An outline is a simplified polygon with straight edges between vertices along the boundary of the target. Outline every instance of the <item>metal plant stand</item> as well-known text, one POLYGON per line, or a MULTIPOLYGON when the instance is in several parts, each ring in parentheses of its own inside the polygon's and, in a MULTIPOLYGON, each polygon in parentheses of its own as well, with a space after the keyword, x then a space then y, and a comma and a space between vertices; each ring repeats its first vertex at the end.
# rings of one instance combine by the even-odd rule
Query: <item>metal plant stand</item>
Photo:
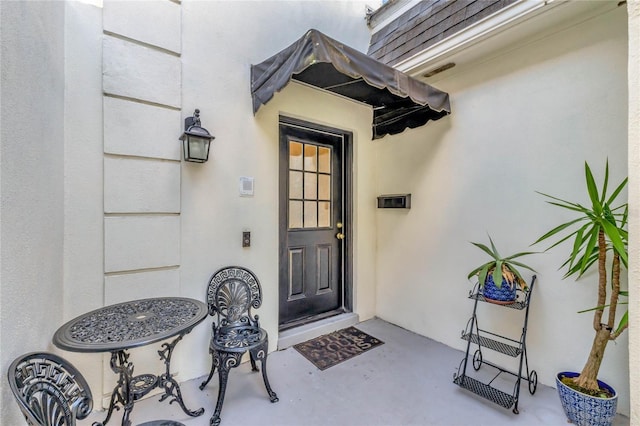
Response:
POLYGON ((513 413, 518 414, 518 405, 521 380, 524 379, 528 384, 529 391, 533 396, 537 387, 537 373, 533 370, 529 370, 526 347, 526 336, 530 302, 536 279, 534 274, 530 286, 525 291, 518 289, 516 300, 512 303, 496 305, 502 307, 525 311, 522 332, 519 341, 479 328, 477 316, 478 302, 486 302, 478 283, 470 293, 469 298, 475 300, 473 314, 460 338, 467 341, 466 354, 459 366, 458 371, 454 375, 454 383, 467 390, 508 409, 513 407, 513 413), (517 372, 510 371, 498 365, 483 359, 483 348, 492 350, 519 359, 519 367, 517 372), (470 357, 471 344, 478 346, 471 358, 473 369, 477 372, 484 364, 497 370, 497 374, 487 383, 467 375, 467 367, 470 357), (516 377, 513 392, 509 394, 491 385, 503 372, 516 377), (523 366, 527 375, 523 375, 523 366))

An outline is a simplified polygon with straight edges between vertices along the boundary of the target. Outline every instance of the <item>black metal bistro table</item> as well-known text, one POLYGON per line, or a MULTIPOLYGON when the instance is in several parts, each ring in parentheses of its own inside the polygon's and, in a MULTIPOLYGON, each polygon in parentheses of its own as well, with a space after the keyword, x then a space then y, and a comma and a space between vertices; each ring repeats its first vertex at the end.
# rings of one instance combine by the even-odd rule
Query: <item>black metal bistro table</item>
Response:
POLYGON ((57 330, 53 338, 53 344, 64 350, 78 352, 111 352, 110 368, 119 376, 111 397, 107 415, 103 422, 92 425, 101 426, 108 422, 114 410, 121 404, 124 408, 122 426, 128 426, 132 423, 129 418, 135 402, 155 388, 162 388, 164 392, 159 401, 170 399, 170 403, 177 401, 185 413, 194 417, 202 415, 204 408, 192 411, 185 406, 179 385, 170 373, 171 355, 177 343, 197 325, 206 318, 208 311, 206 304, 194 299, 175 297, 163 297, 137 300, 107 306, 84 314, 66 323, 57 330), (161 375, 147 374, 134 375, 134 363, 130 361, 127 350, 169 339, 175 337, 171 342, 162 344, 158 353, 165 366, 165 370, 161 375))

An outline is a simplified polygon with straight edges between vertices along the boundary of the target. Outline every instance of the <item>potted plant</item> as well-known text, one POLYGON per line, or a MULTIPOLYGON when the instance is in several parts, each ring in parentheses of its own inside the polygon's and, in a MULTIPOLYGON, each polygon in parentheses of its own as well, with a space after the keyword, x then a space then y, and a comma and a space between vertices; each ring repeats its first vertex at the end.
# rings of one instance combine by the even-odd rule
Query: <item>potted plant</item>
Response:
POLYGON ((532 268, 514 259, 516 259, 536 252, 524 252, 518 253, 505 257, 501 257, 497 250, 491 237, 489 236, 491 248, 481 243, 472 242, 472 244, 479 248, 491 257, 491 260, 477 267, 468 274, 468 279, 474 276, 478 275, 478 282, 483 295, 487 301, 500 304, 505 304, 512 303, 516 298, 516 290, 518 287, 524 290, 527 286, 526 282, 522 277, 518 269, 519 267, 528 269, 535 272, 532 268))
POLYGON ((612 206, 627 183, 627 177, 608 195, 609 166, 607 161, 602 187, 599 191, 589 166, 585 161, 586 188, 591 204, 590 208, 542 193, 548 199, 548 203, 571 211, 577 214, 575 218, 552 229, 537 240, 535 244, 556 237, 557 241, 547 248, 548 250, 565 241, 572 241, 568 258, 560 268, 568 268, 564 277, 575 276, 577 280, 593 267, 598 267, 598 294, 595 308, 586 310, 594 312, 593 326, 595 331, 593 343, 585 365, 580 373, 562 372, 557 375, 556 382, 562 404, 568 419, 579 425, 609 425, 616 413, 617 395, 614 389, 598 380, 598 373, 608 341, 614 340, 628 327, 627 312, 616 325, 616 315, 620 296, 628 294, 620 289, 620 270, 627 267, 627 248, 628 234, 626 230, 628 210, 628 206, 626 202, 617 206, 612 206), (612 259, 607 259, 609 252, 612 259))

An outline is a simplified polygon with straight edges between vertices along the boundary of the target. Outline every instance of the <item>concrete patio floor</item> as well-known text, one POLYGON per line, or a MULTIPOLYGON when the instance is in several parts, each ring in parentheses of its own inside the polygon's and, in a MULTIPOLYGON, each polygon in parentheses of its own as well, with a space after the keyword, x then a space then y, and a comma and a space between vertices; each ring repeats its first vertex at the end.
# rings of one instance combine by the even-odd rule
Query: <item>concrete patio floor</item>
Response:
MULTIPOLYGON (((555 389, 539 384, 534 396, 528 392, 526 382, 521 387, 518 415, 453 385, 452 380, 464 353, 378 319, 358 323, 358 328, 385 342, 385 344, 321 372, 292 347, 269 354, 268 367, 270 383, 279 396, 279 402, 271 404, 259 373, 252 373, 248 361, 231 372, 221 417, 223 426, 284 425, 298 426, 329 425, 335 426, 440 425, 446 426, 461 425, 567 425, 567 420, 563 412, 555 389)), ((136 403, 131 418, 134 425, 158 418, 179 421, 188 426, 207 426, 215 405, 218 387, 216 376, 202 392, 198 388, 203 378, 186 382, 181 385, 184 398, 190 409, 205 407, 205 414, 196 418, 187 417, 177 404, 159 403, 157 395, 136 403)), ((105 413, 97 411, 81 424, 90 424, 103 418, 105 413)), ((510 393, 513 386, 513 376, 503 374, 505 390, 510 393)), ((618 414, 614 422, 614 426, 629 425, 629 419, 618 414)), ((109 424, 120 425, 120 412, 116 412, 109 424)), ((493 371, 491 367, 483 366, 477 374, 493 371)))

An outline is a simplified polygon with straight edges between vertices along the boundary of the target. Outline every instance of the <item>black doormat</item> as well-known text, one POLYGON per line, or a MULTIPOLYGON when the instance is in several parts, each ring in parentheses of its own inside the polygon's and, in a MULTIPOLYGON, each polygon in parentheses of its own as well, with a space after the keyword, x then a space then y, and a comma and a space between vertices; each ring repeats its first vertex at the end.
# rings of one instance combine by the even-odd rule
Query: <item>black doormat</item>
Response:
POLYGON ((347 360, 384 343, 378 339, 365 333, 354 327, 350 327, 301 343, 294 345, 295 349, 315 365, 318 369, 323 370, 347 360))

